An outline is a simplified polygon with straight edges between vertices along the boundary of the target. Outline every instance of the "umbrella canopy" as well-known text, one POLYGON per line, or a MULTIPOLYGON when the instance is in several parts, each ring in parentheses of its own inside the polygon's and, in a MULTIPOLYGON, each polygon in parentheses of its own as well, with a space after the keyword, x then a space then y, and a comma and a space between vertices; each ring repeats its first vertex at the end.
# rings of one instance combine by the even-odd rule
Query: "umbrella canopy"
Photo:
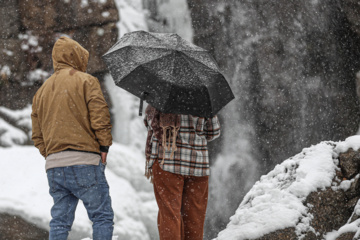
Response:
POLYGON ((145 100, 154 107, 165 113, 189 114, 201 117, 212 117, 222 108, 234 98, 234 96, 224 76, 221 74, 215 61, 208 51, 193 44, 185 40, 176 34, 172 33, 152 33, 144 31, 135 31, 124 35, 115 45, 110 48, 108 52, 103 55, 103 59, 108 67, 116 85, 145 100))

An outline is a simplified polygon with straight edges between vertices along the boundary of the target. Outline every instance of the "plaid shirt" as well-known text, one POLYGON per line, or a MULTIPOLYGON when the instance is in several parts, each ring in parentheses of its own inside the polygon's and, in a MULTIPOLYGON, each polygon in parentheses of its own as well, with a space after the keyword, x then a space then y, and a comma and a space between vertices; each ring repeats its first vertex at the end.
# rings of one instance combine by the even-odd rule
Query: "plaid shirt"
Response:
MULTIPOLYGON (((220 136, 220 125, 217 116, 208 119, 187 115, 181 115, 180 129, 177 136, 176 143, 177 149, 171 159, 170 157, 171 151, 165 151, 164 164, 159 166, 165 171, 182 175, 201 176, 206 176, 210 175, 209 157, 208 154, 207 142, 214 140, 220 136)), ((153 134, 151 138, 151 151, 150 160, 148 164, 148 168, 152 167, 153 163, 157 160, 161 161, 163 158, 163 148, 161 144, 153 134)), ((144 121, 144 122, 149 131, 151 130, 151 121, 146 115, 144 121)))

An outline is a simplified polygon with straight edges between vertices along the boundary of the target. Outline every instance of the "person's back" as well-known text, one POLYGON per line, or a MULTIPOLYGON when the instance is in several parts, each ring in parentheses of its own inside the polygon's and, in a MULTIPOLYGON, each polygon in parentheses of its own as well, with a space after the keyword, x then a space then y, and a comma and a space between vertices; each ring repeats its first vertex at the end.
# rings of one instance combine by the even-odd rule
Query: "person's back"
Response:
POLYGON ((152 180, 154 187, 154 191, 159 209, 158 218, 158 225, 160 240, 178 240, 182 239, 203 240, 203 229, 207 205, 208 189, 208 180, 210 173, 210 168, 207 143, 219 137, 220 135, 220 125, 217 116, 207 119, 190 115, 162 113, 149 105, 146 110, 146 115, 144 121, 145 125, 148 129, 148 136, 146 146, 146 170, 145 175, 152 180))
POLYGON ((53 55, 54 73, 43 85, 38 91, 34 97, 33 104, 33 114, 37 119, 38 125, 32 126, 35 130, 33 137, 35 144, 40 150, 43 156, 69 149, 99 153, 99 145, 106 146, 110 146, 112 141, 111 134, 111 130, 110 117, 106 102, 104 100, 98 80, 85 72, 89 56, 88 52, 77 43, 71 39, 62 37, 58 40, 54 46, 53 55), (41 127, 41 132, 36 130, 41 127))
POLYGON ((50 240, 66 240, 74 220, 75 212, 79 199, 83 201, 88 213, 89 218, 93 221, 93 240, 111 240, 113 230, 113 214, 109 192, 109 188, 104 173, 108 149, 112 142, 111 131, 110 114, 98 80, 85 72, 88 62, 89 54, 80 44, 66 37, 62 37, 56 41, 53 50, 53 57, 54 73, 37 92, 33 98, 32 119, 33 130, 32 137, 34 144, 46 159, 46 168, 50 190, 50 194, 54 200, 54 204, 51 210, 52 219, 50 223, 50 240))

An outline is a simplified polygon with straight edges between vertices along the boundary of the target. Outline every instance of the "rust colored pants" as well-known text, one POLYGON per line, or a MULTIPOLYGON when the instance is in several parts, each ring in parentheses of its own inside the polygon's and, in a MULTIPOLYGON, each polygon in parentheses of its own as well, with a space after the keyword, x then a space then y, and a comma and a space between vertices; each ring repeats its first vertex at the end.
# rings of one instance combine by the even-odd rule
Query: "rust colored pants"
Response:
POLYGON ((158 227, 160 238, 160 240, 203 240, 203 230, 206 212, 208 196, 208 176, 202 177, 184 176, 168 172, 161 169, 157 160, 152 167, 153 173, 153 183, 156 200, 159 208, 158 219, 158 227))

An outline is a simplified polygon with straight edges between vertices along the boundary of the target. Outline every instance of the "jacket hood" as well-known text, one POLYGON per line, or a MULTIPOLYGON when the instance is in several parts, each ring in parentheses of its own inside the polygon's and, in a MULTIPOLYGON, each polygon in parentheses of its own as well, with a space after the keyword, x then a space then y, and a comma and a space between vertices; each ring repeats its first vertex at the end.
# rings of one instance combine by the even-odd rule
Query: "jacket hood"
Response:
POLYGON ((77 42, 67 37, 61 37, 55 42, 52 53, 53 66, 55 71, 65 68, 71 67, 82 72, 86 72, 89 56, 89 52, 84 48, 77 42))

